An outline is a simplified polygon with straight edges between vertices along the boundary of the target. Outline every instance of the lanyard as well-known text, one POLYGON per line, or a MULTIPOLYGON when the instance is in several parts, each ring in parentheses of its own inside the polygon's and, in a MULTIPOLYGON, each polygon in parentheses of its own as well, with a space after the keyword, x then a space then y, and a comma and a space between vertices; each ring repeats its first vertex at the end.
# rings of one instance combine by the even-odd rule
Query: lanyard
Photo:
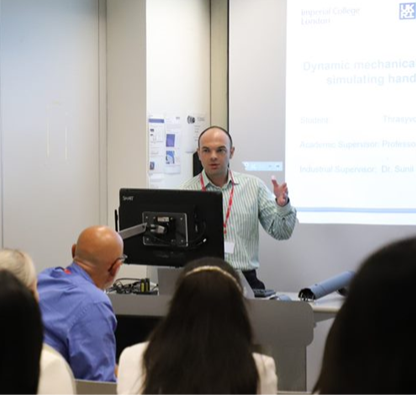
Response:
MULTIPOLYGON (((234 183, 235 185, 231 171, 230 172, 230 177, 231 179, 232 187, 228 204, 226 215, 225 219, 223 223, 224 233, 225 236, 227 232, 227 230, 226 232, 228 220, 230 216, 231 208, 233 203, 234 187, 234 183)), ((206 191, 206 187, 201 172, 200 177, 200 181, 202 189, 202 191, 206 191)))

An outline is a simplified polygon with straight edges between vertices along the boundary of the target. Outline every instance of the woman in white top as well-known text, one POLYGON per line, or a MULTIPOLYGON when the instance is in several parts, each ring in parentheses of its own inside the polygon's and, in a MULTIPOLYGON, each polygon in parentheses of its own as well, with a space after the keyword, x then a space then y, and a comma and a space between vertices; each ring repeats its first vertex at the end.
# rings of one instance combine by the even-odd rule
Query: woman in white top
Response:
POLYGON ((148 343, 137 344, 124 350, 120 358, 117 390, 118 394, 268 394, 277 394, 277 379, 274 360, 270 357, 254 352, 252 331, 239 279, 233 268, 223 260, 214 258, 203 258, 190 263, 185 267, 177 285, 168 313, 152 334, 148 343))
POLYGON ((38 395, 76 394, 76 388, 73 374, 69 365, 63 357, 52 347, 44 343, 43 346, 41 356, 41 372, 39 380, 38 391, 38 395))
MULTIPOLYGON (((50 346, 43 344, 40 361, 40 374, 38 388, 38 394, 76 394, 76 389, 73 374, 68 364, 62 356, 50 346)), ((39 297, 37 290, 37 280, 35 268, 32 260, 28 254, 19 250, 13 249, 2 249, 0 252, 0 268, 11 272, 25 285, 31 290, 37 301, 39 297)))

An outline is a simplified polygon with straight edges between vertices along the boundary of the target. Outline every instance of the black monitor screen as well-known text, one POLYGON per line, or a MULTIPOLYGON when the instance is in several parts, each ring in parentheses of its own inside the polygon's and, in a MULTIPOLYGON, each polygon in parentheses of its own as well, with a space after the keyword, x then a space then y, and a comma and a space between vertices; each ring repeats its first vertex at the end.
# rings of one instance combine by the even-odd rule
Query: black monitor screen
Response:
POLYGON ((122 188, 120 192, 119 221, 119 228, 124 240, 124 252, 128 257, 125 263, 136 264, 182 267, 189 261, 201 257, 207 256, 224 258, 223 213, 221 192, 215 192, 186 190, 134 189, 122 188), (146 225, 137 232, 137 225, 146 225), (134 232, 129 234, 130 230, 134 232))

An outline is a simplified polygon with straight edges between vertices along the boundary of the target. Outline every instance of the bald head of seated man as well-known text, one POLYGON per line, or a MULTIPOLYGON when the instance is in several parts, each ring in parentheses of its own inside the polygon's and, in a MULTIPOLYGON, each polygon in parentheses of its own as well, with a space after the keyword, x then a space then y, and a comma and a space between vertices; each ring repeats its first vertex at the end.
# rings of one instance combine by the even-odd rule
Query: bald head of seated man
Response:
POLYGON ((77 243, 72 245, 72 251, 73 261, 86 272, 88 273, 95 284, 98 288, 104 290, 112 285, 118 272, 125 258, 123 255, 123 242, 119 234, 115 231, 105 226, 94 226, 86 229, 79 235, 77 243))
POLYGON ((75 378, 99 381, 115 381, 116 353, 115 331, 117 322, 110 300, 104 290, 112 285, 125 258, 123 254, 123 240, 117 232, 106 226, 91 226, 81 232, 76 243, 72 245, 72 253, 73 261, 69 266, 49 268, 39 274, 38 279, 38 290, 40 297, 40 303, 45 331, 45 342, 61 353, 71 366, 75 378))

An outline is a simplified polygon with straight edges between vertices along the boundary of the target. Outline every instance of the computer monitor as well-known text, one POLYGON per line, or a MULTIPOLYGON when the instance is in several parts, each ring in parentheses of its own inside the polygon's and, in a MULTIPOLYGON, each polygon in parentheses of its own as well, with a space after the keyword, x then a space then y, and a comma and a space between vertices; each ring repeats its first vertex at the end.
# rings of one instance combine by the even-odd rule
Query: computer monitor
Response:
POLYGON ((186 190, 142 189, 122 188, 119 195, 120 201, 118 213, 118 221, 120 233, 124 240, 124 252, 128 257, 125 263, 172 267, 181 267, 191 260, 206 256, 224 258, 223 212, 221 192, 215 192, 186 190))

